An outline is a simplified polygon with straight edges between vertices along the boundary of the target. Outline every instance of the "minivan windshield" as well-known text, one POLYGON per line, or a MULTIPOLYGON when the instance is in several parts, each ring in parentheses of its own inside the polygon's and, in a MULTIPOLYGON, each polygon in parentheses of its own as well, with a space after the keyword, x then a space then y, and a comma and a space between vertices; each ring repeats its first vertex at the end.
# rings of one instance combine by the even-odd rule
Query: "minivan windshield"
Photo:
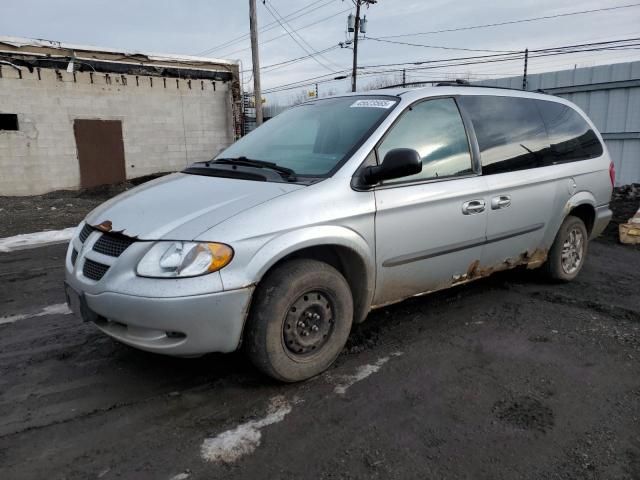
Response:
POLYGON ((398 99, 394 97, 374 96, 351 96, 312 101, 292 108, 265 122, 262 126, 241 139, 219 154, 213 161, 244 161, 249 160, 267 162, 289 169, 298 176, 326 176, 332 173, 360 144, 372 130, 378 126, 397 104, 398 99))

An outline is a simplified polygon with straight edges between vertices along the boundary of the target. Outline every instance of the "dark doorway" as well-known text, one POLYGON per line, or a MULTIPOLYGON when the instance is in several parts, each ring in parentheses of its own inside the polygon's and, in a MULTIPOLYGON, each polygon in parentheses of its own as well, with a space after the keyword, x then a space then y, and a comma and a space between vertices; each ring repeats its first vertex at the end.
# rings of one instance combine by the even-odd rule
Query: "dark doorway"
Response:
POLYGON ((74 133, 77 147, 82 188, 94 187, 101 185, 119 183, 126 180, 124 149, 123 142, 121 121, 113 120, 87 120, 75 119, 74 124, 74 133))
POLYGON ((18 119, 17 114, 8 114, 0 113, 0 130, 17 131, 19 128, 18 123, 18 119))

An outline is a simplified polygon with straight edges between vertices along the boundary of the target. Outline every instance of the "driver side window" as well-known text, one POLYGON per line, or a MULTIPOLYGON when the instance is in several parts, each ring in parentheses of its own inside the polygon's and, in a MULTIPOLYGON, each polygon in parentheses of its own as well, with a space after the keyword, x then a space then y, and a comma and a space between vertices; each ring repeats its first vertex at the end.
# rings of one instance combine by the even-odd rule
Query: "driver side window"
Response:
POLYGON ((416 150, 422 158, 422 171, 417 174, 383 183, 391 184, 464 175, 473 173, 472 161, 466 132, 458 108, 453 98, 444 98, 424 101, 409 108, 387 134, 378 148, 378 158, 381 163, 387 153, 394 148, 410 148, 416 150))

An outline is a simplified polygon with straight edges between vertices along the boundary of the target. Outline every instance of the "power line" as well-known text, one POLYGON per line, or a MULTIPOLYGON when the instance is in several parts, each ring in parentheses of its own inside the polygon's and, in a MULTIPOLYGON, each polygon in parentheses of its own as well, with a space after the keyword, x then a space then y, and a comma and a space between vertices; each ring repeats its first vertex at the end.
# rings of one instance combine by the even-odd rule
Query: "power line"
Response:
MULTIPOLYGON (((467 61, 458 63, 442 64, 426 66, 413 67, 402 69, 391 69, 365 72, 360 75, 369 75, 392 72, 400 72, 404 70, 408 71, 425 70, 434 69, 452 66, 461 66, 514 61, 522 61, 523 55, 512 57, 507 57, 487 59, 476 61, 467 61)), ((610 46, 606 47, 600 47, 588 49, 570 50, 545 53, 541 53, 537 55, 530 55, 528 59, 580 53, 588 52, 617 50, 620 47, 614 46, 610 46)), ((634 45, 640 46, 640 43, 634 45)))
POLYGON ((301 42, 295 37, 293 33, 295 32, 293 29, 289 30, 283 21, 279 18, 280 16, 272 5, 271 7, 264 1, 264 5, 267 10, 288 34, 295 43, 301 48, 322 67, 332 72, 333 72, 333 69, 321 62, 317 57, 317 53, 309 44, 309 48, 313 51, 309 51, 302 42, 307 43, 300 37, 301 42))
MULTIPOLYGON (((334 77, 336 73, 342 73, 350 71, 345 69, 341 72, 337 72, 329 74, 325 74, 317 76, 304 79, 299 81, 281 85, 265 90, 264 93, 273 93, 279 91, 302 87, 310 85, 314 83, 325 83, 336 80, 333 78, 327 78, 330 77, 334 77)), ((349 78, 345 74, 342 78, 349 78)))
MULTIPOLYGON (((507 62, 522 59, 522 53, 515 55, 510 55, 506 56, 501 54, 493 55, 469 57, 460 57, 452 59, 443 59, 430 61, 408 62, 400 64, 387 64, 364 66, 360 68, 367 69, 377 67, 405 65, 411 64, 415 65, 430 64, 427 66, 421 66, 406 68, 391 69, 363 72, 362 75, 368 75, 381 74, 406 71, 415 71, 442 68, 452 66, 462 66, 501 62, 507 62)), ((612 43, 628 42, 640 40, 637 38, 629 39, 605 42, 595 42, 591 44, 582 44, 570 46, 534 50, 530 51, 539 53, 529 58, 536 58, 578 53, 598 51, 614 50, 621 47, 635 46, 640 44, 632 44, 613 46, 612 43), (594 48, 583 48, 591 45, 598 45, 594 48), (579 50, 574 48, 579 46, 579 50)), ((325 79, 331 75, 323 75, 286 84, 273 87, 266 92, 267 93, 303 87, 310 84, 304 82, 324 83, 333 81, 336 79, 325 79)), ((344 70, 336 73, 343 73, 348 72, 348 70, 344 70)))
MULTIPOLYGON (((387 74, 395 72, 428 70, 456 66, 462 66, 515 61, 521 61, 523 57, 522 53, 516 54, 500 54, 469 57, 412 62, 407 62, 399 64, 387 64, 363 66, 359 68, 365 70, 382 67, 408 65, 419 65, 415 67, 364 71, 361 75, 387 74), (428 66, 420 66, 426 64, 428 66)), ((640 38, 627 39, 603 42, 593 42, 589 44, 581 44, 532 50, 529 58, 537 58, 580 53, 613 50, 640 46, 640 43, 628 43, 632 42, 638 42, 640 38)), ((304 87, 316 83, 328 83, 336 80, 338 78, 326 78, 332 75, 322 75, 270 88, 264 93, 270 93, 304 87)), ((334 73, 348 73, 348 69, 343 71, 334 73)), ((340 79, 349 77, 344 74, 340 79)))
MULTIPOLYGON (((286 15, 285 18, 289 20, 295 20, 326 6, 331 3, 333 3, 338 0, 329 0, 317 6, 318 1, 315 0, 310 3, 286 15), (315 7, 310 10, 308 9, 315 6, 315 7), (300 13, 306 10, 309 10, 303 13, 300 13), (301 14, 294 16, 299 13, 301 14)), ((208 55, 215 51, 242 41, 249 39, 250 35, 251 34, 247 33, 200 52, 196 55, 208 55)), ((278 27, 278 22, 274 21, 260 28, 259 32, 263 33, 278 27)))
MULTIPOLYGON (((427 70, 453 66, 461 66, 514 61, 520 61, 523 59, 523 55, 515 57, 486 59, 477 61, 469 61, 454 63, 425 66, 413 67, 402 69, 390 69, 365 72, 361 73, 361 75, 369 75, 392 72, 411 71, 427 70)), ((530 55, 528 59, 554 56, 587 52, 613 50, 617 47, 599 47, 599 48, 549 53, 545 53, 537 55, 530 55)))
MULTIPOLYGON (((517 51, 493 50, 489 49, 476 49, 457 47, 440 46, 419 44, 388 40, 381 38, 372 37, 368 36, 366 40, 370 40, 388 43, 405 45, 419 47, 448 50, 454 50, 478 52, 488 52, 512 54, 513 53, 521 53, 517 51)), ((264 67, 261 70, 282 65, 283 67, 312 57, 312 55, 305 55, 307 56, 300 57, 264 67)), ((337 46, 333 47, 333 46, 316 53, 321 54, 338 47, 337 46)), ((310 45, 306 42, 307 45, 310 45)), ((325 60, 327 60, 324 56, 325 60)))
MULTIPOLYGON (((323 22, 331 19, 350 11, 352 9, 350 8, 341 11, 319 20, 300 27, 296 30, 298 31, 317 25, 323 22)), ((288 36, 288 33, 285 33, 260 42, 261 46, 279 39, 288 36)), ((225 54, 227 57, 250 49, 250 47, 245 47, 247 48, 238 49, 231 52, 225 54)))
MULTIPOLYGON (((271 8, 289 28, 291 32, 295 33, 299 40, 307 46, 311 51, 316 53, 325 62, 329 65, 333 65, 336 69, 341 69, 342 67, 336 64, 316 50, 309 42, 305 40, 299 32, 291 26, 291 24, 284 19, 279 13, 277 9, 271 3, 271 8)), ((266 2, 264 0, 265 7, 267 7, 266 2)))
MULTIPOLYGON (((316 53, 312 54, 303 56, 268 65, 261 67, 262 71, 269 69, 269 72, 264 72, 267 73, 278 69, 313 57, 316 53)), ((334 45, 318 51, 317 50, 317 54, 323 54, 328 52, 332 50, 340 48, 340 45, 334 45)), ((241 71, 241 73, 247 72, 252 69, 246 69, 241 71)))
POLYGON ((369 36, 365 39, 380 42, 410 46, 436 49, 453 50, 467 51, 478 52, 485 52, 508 53, 513 53, 513 51, 483 49, 461 48, 463 47, 453 47, 441 46, 418 44, 399 41, 389 40, 383 37, 378 38, 369 36))
POLYGON ((381 39, 398 38, 414 36, 427 35, 468 30, 501 26, 515 24, 533 22, 543 20, 552 19, 570 16, 616 10, 630 8, 640 6, 640 3, 636 3, 613 7, 609 7, 596 9, 571 12, 560 14, 537 17, 486 24, 438 30, 423 32, 419 32, 407 34, 392 35, 380 37, 381 39))
MULTIPOLYGON (((504 53, 485 55, 463 57, 459 57, 447 59, 422 60, 405 62, 392 63, 369 65, 364 65, 359 68, 372 68, 393 66, 412 65, 431 64, 443 61, 460 61, 474 59, 486 59, 498 57, 507 57, 515 55, 521 55, 523 51, 518 52, 504 53)), ((578 44, 560 47, 553 47, 542 49, 530 49, 530 52, 545 52, 571 48, 572 49, 583 47, 599 45, 601 46, 624 42, 636 41, 640 40, 640 36, 628 39, 578 44)))

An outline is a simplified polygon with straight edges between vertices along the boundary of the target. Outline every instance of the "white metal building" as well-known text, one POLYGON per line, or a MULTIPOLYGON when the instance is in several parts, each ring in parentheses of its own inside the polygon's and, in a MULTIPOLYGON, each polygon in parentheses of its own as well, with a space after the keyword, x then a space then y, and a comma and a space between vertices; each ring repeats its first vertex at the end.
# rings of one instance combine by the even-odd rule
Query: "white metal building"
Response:
MULTIPOLYGON (((615 182, 620 185, 640 182, 640 61, 630 62, 529 75, 527 79, 527 89, 534 91, 540 89, 548 93, 560 96, 573 102, 583 109, 596 125, 602 134, 615 164, 617 177, 615 182)), ((522 89, 523 80, 522 76, 475 82, 477 84, 522 89)))
POLYGON ((59 189, 73 189, 117 182, 158 172, 179 170, 193 162, 212 158, 218 151, 232 143, 239 133, 240 97, 237 62, 197 57, 140 53, 0 36, 0 195, 32 195, 59 189))

